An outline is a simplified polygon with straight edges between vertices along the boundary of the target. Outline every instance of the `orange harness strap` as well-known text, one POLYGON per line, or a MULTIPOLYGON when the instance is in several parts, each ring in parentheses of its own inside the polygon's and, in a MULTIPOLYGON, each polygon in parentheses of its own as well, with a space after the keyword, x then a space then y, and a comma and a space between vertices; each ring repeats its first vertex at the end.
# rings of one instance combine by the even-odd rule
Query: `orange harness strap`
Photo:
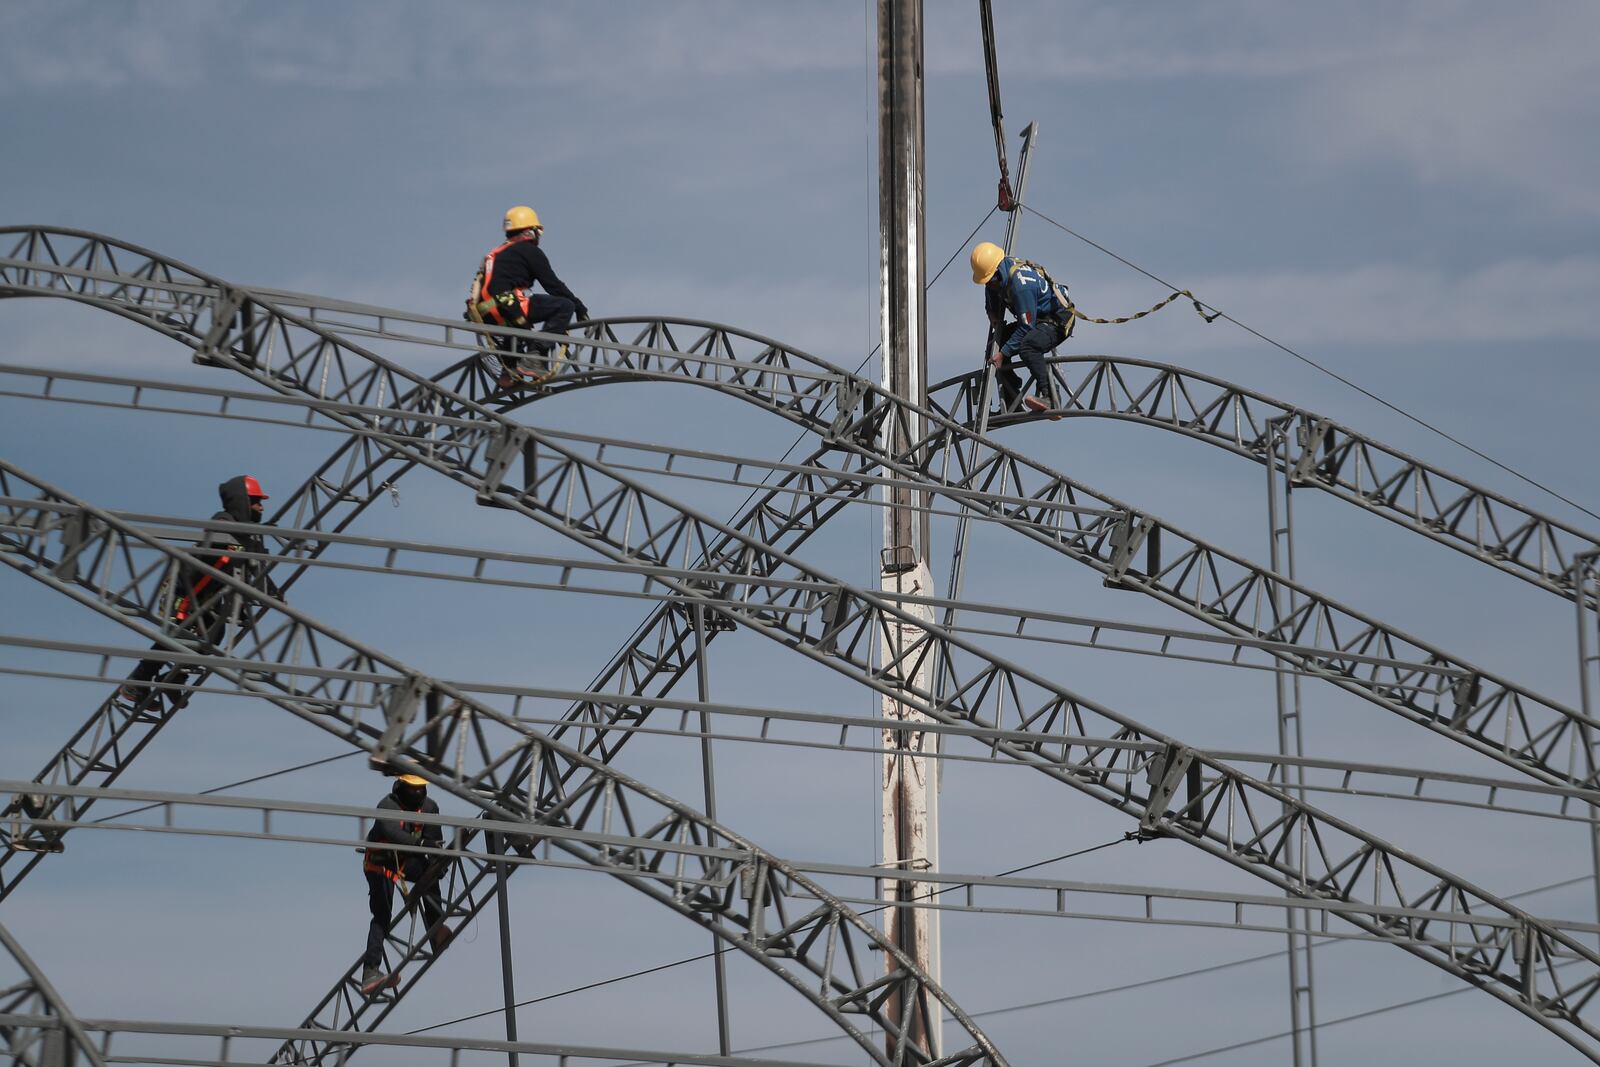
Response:
MULTIPOLYGON (((514 244, 531 239, 527 237, 518 237, 503 243, 486 254, 482 273, 483 282, 477 297, 480 302, 489 302, 494 305, 487 313, 499 325, 507 325, 498 308, 498 303, 490 293, 489 288, 492 279, 496 256, 514 244)), ((526 302, 525 297, 522 301, 526 314, 526 302)))
MULTIPOLYGON (((190 597, 186 596, 181 598, 176 606, 175 613, 176 621, 183 622, 189 614, 190 597)), ((203 575, 195 584, 192 594, 197 601, 200 594, 211 582, 213 578, 209 575, 203 575)), ((221 570, 231 562, 231 556, 223 555, 212 565, 221 570)))

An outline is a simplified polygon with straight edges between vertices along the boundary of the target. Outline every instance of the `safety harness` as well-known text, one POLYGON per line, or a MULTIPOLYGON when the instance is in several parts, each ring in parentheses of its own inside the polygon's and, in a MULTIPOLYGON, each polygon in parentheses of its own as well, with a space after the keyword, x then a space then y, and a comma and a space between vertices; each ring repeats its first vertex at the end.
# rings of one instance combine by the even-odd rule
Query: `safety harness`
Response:
POLYGON ((1064 312, 1054 317, 1059 321, 1063 330, 1063 340, 1071 336, 1077 320, 1100 324, 1122 324, 1140 319, 1160 310, 1182 296, 1190 299, 1197 314, 1208 323, 1214 322, 1221 312, 1208 314, 1199 300, 1188 290, 1176 290, 1151 307, 1128 316, 1113 318, 1097 318, 1086 315, 1080 311, 1067 294, 1066 290, 1057 283, 1043 266, 1028 260, 1013 257, 1013 262, 1007 277, 1008 283, 1017 271, 1025 267, 1036 271, 1046 282, 1064 312))
MULTIPOLYGON (((391 848, 386 849, 368 845, 364 850, 363 872, 383 875, 390 881, 398 885, 404 881, 398 852, 391 848), (384 860, 385 856, 392 862, 387 864, 384 860)), ((407 832, 420 833, 422 829, 422 823, 408 823, 401 821, 401 828, 407 832)))
MULTIPOLYGON (((201 576, 194 584, 190 594, 180 597, 175 606, 174 615, 175 622, 184 622, 191 612, 192 605, 197 604, 201 594, 212 582, 212 577, 207 574, 201 576)), ((215 569, 224 570, 231 562, 231 556, 224 554, 211 564, 215 569)))
POLYGON ((466 303, 467 309, 464 317, 476 323, 525 328, 528 324, 529 305, 526 293, 515 290, 508 290, 497 295, 489 292, 497 256, 512 245, 536 238, 525 236, 518 236, 499 245, 486 254, 483 265, 475 275, 466 303))

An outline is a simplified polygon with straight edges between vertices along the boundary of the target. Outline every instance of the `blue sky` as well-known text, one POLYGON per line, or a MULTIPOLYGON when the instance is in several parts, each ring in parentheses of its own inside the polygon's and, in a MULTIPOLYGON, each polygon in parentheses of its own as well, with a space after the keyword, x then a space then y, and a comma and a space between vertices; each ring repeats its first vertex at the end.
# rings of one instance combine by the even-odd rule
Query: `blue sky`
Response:
MULTIPOLYGON (((732 323, 854 367, 877 340, 869 4, 19 3, 0 8, 0 218, 104 231, 228 278, 451 316, 507 205, 536 206, 555 268, 597 315, 666 314, 732 323)), ((1600 511, 1593 465, 1600 271, 1597 9, 1586 3, 1211 4, 997 4, 997 41, 1010 144, 1029 120, 1042 127, 1027 200, 1041 211, 1502 461, 1600 511)), ((86 835, 7 902, 2 916, 85 1015, 296 1022, 360 944, 361 880, 346 855, 289 845, 252 847, 86 835)), ((1303 577, 1333 596, 1566 702, 1577 700, 1570 606, 1331 500, 1300 499, 1303 577)), ((442 676, 581 687, 633 626, 638 605, 346 578, 306 583, 295 602, 353 634, 442 676)), ((103 505, 206 516, 214 484, 246 469, 285 493, 338 443, 335 437, 0 399, 0 454, 103 505)), ((1060 996, 1280 948, 1278 937, 1041 920, 955 919, 946 922, 946 985, 971 1011, 1060 996)), ((1074 1059, 1134 1067, 1283 1029, 1283 968, 1276 962, 992 1021, 1014 1064, 1074 1059)), ((1585 528, 1599 525, 1223 321, 1207 327, 1181 304, 1135 325, 1081 328, 1072 349, 1165 360, 1238 381, 1321 413, 1585 528)), ((1238 551, 1265 556, 1261 470, 1167 435, 1079 420, 1012 431, 1014 442, 1052 465, 1238 551)), ((587 875, 518 877, 519 990, 530 996, 706 950, 703 936, 587 875)), ((781 852, 870 864, 875 833, 868 758, 729 747, 718 752, 725 821, 781 852)), ((930 2, 927 14, 928 262, 935 271, 992 207, 995 176, 975 4, 930 2)), ((1126 712, 1201 744, 1271 748, 1271 688, 1265 677, 1091 653, 1001 649, 1126 712)), ((955 764, 945 772, 945 864, 966 870, 1002 869, 1111 839, 1128 827, 1087 800, 1017 771, 955 764)), ((1587 843, 1569 825, 1332 798, 1326 805, 1505 894, 1588 872, 1587 843)), ((1570 1063, 1568 1049, 1508 1009, 1467 995, 1327 1030, 1322 1062, 1570 1063)), ((277 714, 215 697, 195 703, 127 776, 130 787, 202 788, 338 750, 277 714)), ((530 422, 776 457, 793 434, 734 403, 675 387, 614 387, 528 408, 530 422)), ((0 360, 216 382, 150 332, 75 307, 21 303, 0 308, 0 360)), ((523 1035, 691 1048, 710 1045, 705 974, 645 980, 523 1013, 523 1035)), ((974 598, 1184 625, 994 531, 979 531, 967 591, 974 598)), ((563 541, 475 508, 457 486, 419 478, 359 529, 399 537, 572 552, 563 541)), ((1493 772, 1359 701, 1308 687, 1308 740, 1315 753, 1493 772)), ((3 777, 30 777, 104 690, 0 676, 3 777)), ((719 699, 871 710, 864 693, 791 656, 736 637, 717 665, 719 699)), ((1318 960, 1324 1019, 1452 988, 1449 978, 1384 946, 1338 946, 1318 960)), ((1019 251, 1049 265, 1090 315, 1121 315, 1151 304, 1166 290, 1030 215, 1019 251)), ((490 921, 403 1008, 395 1025, 424 1026, 499 999, 490 921)), ((1115 848, 1047 871, 1063 878, 1258 887, 1159 843, 1115 848)), ((959 256, 928 297, 933 378, 975 366, 982 307, 959 256)), ((6 632, 122 642, 116 630, 12 576, 0 575, 6 632)), ((743 970, 739 1046, 826 1034, 822 1022, 743 970)), ((807 548, 814 562, 869 584, 876 516, 860 514, 807 548)), ((663 742, 629 751, 626 769, 693 800, 699 785, 691 748, 663 742)), ((259 789, 369 803, 383 788, 352 763, 259 789)), ((1590 919, 1593 897, 1584 888, 1532 899, 1545 913, 1590 919)), ((1283 1063, 1282 1042, 1198 1062, 1283 1063)), ((687 500, 726 511, 727 495, 673 484, 687 500)), ((421 371, 441 369, 425 352, 396 353, 421 371)), ((935 559, 944 567, 950 528, 935 526, 935 559)))

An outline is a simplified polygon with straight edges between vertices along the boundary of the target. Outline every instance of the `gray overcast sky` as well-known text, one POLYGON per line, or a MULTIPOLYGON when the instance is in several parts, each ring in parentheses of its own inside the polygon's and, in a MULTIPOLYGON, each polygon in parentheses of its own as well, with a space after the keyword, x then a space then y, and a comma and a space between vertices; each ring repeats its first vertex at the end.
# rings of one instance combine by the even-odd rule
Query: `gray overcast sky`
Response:
MULTIPOLYGON (((598 316, 663 314, 728 322, 854 367, 876 342, 871 6, 863 3, 13 3, 0 7, 0 220, 100 230, 232 279, 451 316, 507 205, 536 206, 555 267, 598 316)), ((1581 3, 998 3, 997 31, 1010 144, 1030 119, 1042 126, 1029 204, 1589 507, 1600 509, 1593 466, 1600 280, 1600 7, 1581 3)), ((83 1015, 295 1024, 359 948, 365 908, 355 859, 343 851, 82 835, 0 910, 83 1015)), ((1302 577, 1339 599, 1565 702, 1577 701, 1570 606, 1334 501, 1298 498, 1302 577)), ((203 516, 214 510, 212 485, 246 469, 285 495, 338 443, 336 437, 0 399, 0 455, 102 505, 203 516)), ((582 687, 639 618, 638 604, 318 577, 295 603, 439 676, 582 687)), ((946 920, 945 984, 973 1012, 1076 993, 1281 948, 1269 935, 957 915, 946 920)), ((1286 1024, 1281 961, 988 1021, 1014 1063, 1087 1062, 1134 1067, 1281 1030, 1286 1024)), ((1054 466, 1238 551, 1265 558, 1261 469, 1170 436, 1074 420, 1012 431, 1012 441, 1054 466)), ((1234 380, 1324 414, 1588 529, 1599 525, 1224 322, 1206 326, 1181 304, 1132 326, 1081 328, 1071 349, 1165 360, 1234 380)), ((706 950, 702 935, 592 876, 527 873, 514 884, 521 993, 530 997, 706 950)), ((784 854, 870 864, 875 840, 871 759, 724 745, 718 763, 724 821, 784 854)), ((995 177, 975 4, 930 2, 927 15, 929 267, 936 270, 992 206, 995 177)), ((1271 684, 1265 675, 1005 645, 1002 652, 1195 744, 1272 748, 1271 684)), ((1113 839, 1129 827, 1085 798, 1013 769, 954 764, 944 774, 945 865, 999 870, 1113 839)), ((1504 894, 1588 873, 1588 844, 1568 824, 1329 798, 1325 805, 1504 894)), ((1322 1063, 1567 1063, 1572 1050, 1489 998, 1466 995, 1326 1030, 1322 1063)), ((124 778, 130 787, 198 789, 340 751, 335 743, 243 700, 198 699, 124 778)), ((793 434, 739 405, 678 387, 614 387, 527 408, 528 421, 775 458, 793 434)), ((707 973, 687 968, 523 1012, 522 1035, 542 1040, 711 1048, 707 973)), ((217 381, 146 330, 55 302, 4 307, 0 361, 217 381)), ((1093 575, 981 530, 966 591, 974 598, 1182 625, 1182 618, 1102 589, 1093 575)), ((1501 773, 1356 700, 1308 685, 1308 741, 1315 754, 1501 773)), ((416 476, 399 503, 364 516, 357 532, 561 553, 570 545, 475 507, 457 486, 416 476)), ((719 699, 871 712, 872 700, 835 676, 739 634, 715 665, 719 699)), ((0 776, 31 777, 105 690, 0 677, 0 776)), ((1336 945, 1318 955, 1324 1020, 1456 987, 1448 977, 1386 946, 1336 945)), ((1165 295, 1161 287, 1030 215, 1019 250, 1050 265, 1090 315, 1124 315, 1165 295)), ((461 942, 390 1025, 420 1027, 499 1002, 493 922, 461 942)), ((1117 847, 1045 872, 1089 880, 1260 888, 1168 844, 1117 847)), ((929 293, 933 377, 973 367, 983 318, 961 258, 929 293)), ((1 630, 125 643, 118 631, 14 576, 0 575, 1 630)), ((738 963, 740 1048, 828 1034, 823 1020, 738 963)), ((870 585, 876 515, 862 513, 807 547, 807 558, 870 585)), ((252 790, 370 804, 384 788, 351 760, 252 790)), ((692 745, 634 745, 623 768, 692 800, 699 795, 692 745)), ((1593 919, 1593 895, 1584 886, 1529 899, 1546 914, 1593 919)), ((1198 1062, 1279 1065, 1287 1046, 1278 1041, 1198 1062)), ((675 484, 671 491, 726 514, 738 498, 675 484)), ((792 1053, 859 1062, 838 1042, 792 1053)), ((396 356, 431 374, 439 362, 413 351, 396 356)))

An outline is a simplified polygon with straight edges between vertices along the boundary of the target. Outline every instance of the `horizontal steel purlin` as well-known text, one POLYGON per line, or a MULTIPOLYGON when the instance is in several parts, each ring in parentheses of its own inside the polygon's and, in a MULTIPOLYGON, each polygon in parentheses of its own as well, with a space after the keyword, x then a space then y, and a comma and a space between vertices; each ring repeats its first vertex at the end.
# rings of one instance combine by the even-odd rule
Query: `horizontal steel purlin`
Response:
MULTIPOLYGON (((196 540, 198 530, 234 531, 282 544, 283 552, 236 551, 234 557, 270 563, 288 562, 333 569, 361 570, 412 577, 576 591, 683 602, 682 596, 671 592, 632 591, 570 586, 570 572, 585 571, 696 581, 715 579, 719 584, 736 588, 757 580, 721 571, 619 561, 557 557, 222 521, 211 521, 124 511, 108 512, 138 525, 164 540, 196 540), (362 564, 316 558, 306 550, 335 544, 383 551, 382 564, 362 564), (471 560, 475 565, 470 573, 404 568, 396 564, 401 553, 471 560), (486 571, 490 563, 557 570, 564 577, 541 583, 486 571)), ((1332 652, 1305 645, 1010 606, 921 595, 880 593, 896 603, 959 610, 967 614, 1010 619, 1015 626, 1006 632, 958 626, 953 631, 1044 641, 1055 639, 1025 633, 1028 625, 1056 624, 1095 630, 1106 630, 1222 646, 1239 651, 1250 649, 1299 655, 1323 663, 1390 667, 1421 675, 1438 675, 1458 679, 1465 676, 1459 668, 1346 652, 1332 652)), ((14 501, 0 496, 0 509, 18 503, 64 515, 75 514, 77 509, 67 504, 14 501)), ((806 589, 810 583, 763 576, 758 581, 763 587, 806 589)), ((818 602, 769 609, 803 613, 822 610, 818 602)), ((1244 666, 1236 660, 1199 659, 1204 662, 1244 666)), ((733 607, 740 602, 735 598, 722 601, 733 607)), ((1152 649, 1149 654, 1164 655, 1163 649, 1152 649)), ((1092 640, 1085 647, 1105 647, 1092 640)), ((1137 651, 1114 645, 1116 651, 1137 651)))
MULTIPOLYGON (((1435 925, 1472 925, 1520 930, 1523 925, 1516 920, 1433 909, 1375 905, 1323 899, 1298 899, 1226 891, 942 871, 900 871, 787 857, 785 865, 814 877, 877 881, 890 877, 941 887, 936 895, 958 893, 958 897, 927 903, 908 901, 887 906, 911 908, 925 907, 972 913, 1140 921, 1126 910, 1068 910, 1067 898, 1134 898, 1142 903, 1145 920, 1167 924, 1279 932, 1282 928, 1245 920, 1245 909, 1280 911, 1291 908, 1321 912, 1324 924, 1317 935, 1337 939, 1402 941, 1406 939, 1328 929, 1327 916, 1355 914, 1388 922, 1404 921, 1435 925), (1155 916, 1153 909, 1161 901, 1225 907, 1233 912, 1232 920, 1201 915, 1155 916), (1047 896, 1051 905, 977 903, 975 895, 979 890, 1047 896)), ((0 791, 23 795, 32 788, 41 796, 84 797, 140 805, 137 809, 96 822, 41 821, 43 831, 74 827, 114 831, 224 837, 345 847, 362 847, 366 826, 384 814, 380 808, 248 797, 187 794, 144 790, 55 787, 37 788, 35 783, 0 780, 0 791), (284 815, 358 822, 355 836, 337 837, 283 829, 284 815), (260 829, 185 824, 182 813, 207 809, 259 815, 260 829), (160 822, 128 822, 127 817, 154 809, 160 812, 160 822)), ((551 858, 549 841, 575 840, 614 853, 618 866, 637 856, 642 861, 629 869, 643 878, 657 875, 643 860, 646 853, 659 852, 725 861, 724 874, 705 885, 728 886, 753 863, 752 855, 742 850, 557 827, 541 827, 538 832, 545 855, 517 850, 516 842, 527 835, 527 824, 468 817, 419 813, 415 822, 483 834, 505 834, 514 849, 493 862, 595 871, 594 866, 551 858)), ((394 850, 410 854, 488 860, 487 854, 459 845, 439 847, 399 845, 394 850)), ((1546 919, 1540 920, 1573 936, 1600 934, 1600 924, 1546 919)), ((852 897, 841 890, 835 894, 876 911, 884 906, 881 896, 852 897)), ((1442 941, 1469 948, 1471 940, 1442 941)))
MULTIPOLYGON (((461 1052, 514 1053, 562 1067, 570 1063, 589 1061, 625 1061, 673 1067, 830 1067, 820 1062, 746 1058, 701 1053, 532 1042, 512 1042, 464 1036, 433 1036, 264 1027, 235 1024, 211 1024, 100 1019, 81 1020, 84 1031, 101 1036, 104 1043, 117 1045, 116 1064, 184 1064, 188 1067, 232 1067, 260 1062, 252 1050, 237 1047, 247 1042, 332 1041, 348 1046, 438 1051, 441 1055, 437 1062, 456 1067, 461 1052), (216 1040, 220 1044, 216 1059, 187 1054, 176 1060, 161 1052, 131 1052, 131 1038, 159 1036, 216 1040)), ((0 1026, 30 1026, 49 1031, 61 1028, 59 1019, 48 1015, 0 1013, 0 1026)))

